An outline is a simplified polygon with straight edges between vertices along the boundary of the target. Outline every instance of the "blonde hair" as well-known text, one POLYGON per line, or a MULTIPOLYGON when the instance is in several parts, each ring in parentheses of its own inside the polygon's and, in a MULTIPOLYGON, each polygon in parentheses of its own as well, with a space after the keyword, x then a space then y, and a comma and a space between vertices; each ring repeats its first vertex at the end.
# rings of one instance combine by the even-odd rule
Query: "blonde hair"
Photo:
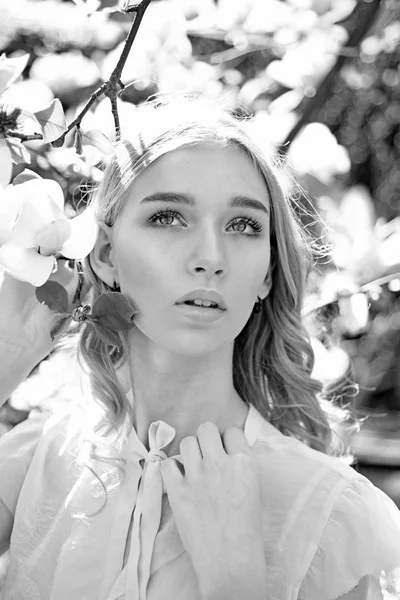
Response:
MULTIPOLYGON (((321 383, 311 377, 315 356, 302 321, 302 308, 307 275, 312 261, 312 249, 304 228, 299 221, 283 183, 283 168, 278 155, 272 152, 268 155, 262 152, 246 131, 248 118, 239 118, 217 101, 187 95, 179 97, 158 97, 141 105, 137 110, 138 117, 131 131, 123 131, 124 139, 118 143, 105 169, 103 180, 92 199, 98 220, 110 226, 116 222, 130 186, 137 176, 158 158, 179 148, 207 142, 236 146, 248 156, 266 182, 269 191, 271 207, 271 264, 272 287, 259 313, 253 312, 243 329, 234 341, 233 366, 234 386, 244 401, 255 406, 264 417, 284 434, 297 438, 316 450, 329 454, 342 455, 345 448, 338 449, 334 423, 339 423, 347 418, 347 413, 332 407, 323 396, 321 383)), ((115 368, 117 362, 123 363, 127 359, 128 348, 125 337, 121 335, 122 351, 110 350, 90 327, 84 326, 79 343, 79 358, 89 369, 93 395, 104 410, 104 418, 100 424, 108 435, 113 428, 116 434, 124 424, 132 427, 132 407, 120 385, 115 368)), ((92 284, 92 301, 110 288, 94 273, 89 256, 85 261, 86 273, 92 284)))

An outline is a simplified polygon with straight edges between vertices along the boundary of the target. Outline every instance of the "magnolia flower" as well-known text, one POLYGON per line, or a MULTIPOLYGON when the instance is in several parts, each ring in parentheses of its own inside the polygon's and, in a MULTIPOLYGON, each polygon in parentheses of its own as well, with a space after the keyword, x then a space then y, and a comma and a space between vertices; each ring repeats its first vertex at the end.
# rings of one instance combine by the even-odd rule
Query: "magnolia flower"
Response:
POLYGON ((56 254, 72 259, 83 259, 92 249, 97 238, 98 228, 91 206, 74 219, 67 219, 64 213, 64 197, 61 187, 57 182, 35 176, 27 180, 23 173, 14 180, 14 185, 8 185, 0 197, 0 265, 13 276, 22 281, 28 282, 37 287, 42 286, 57 269, 56 254), (19 180, 24 182, 15 184, 19 180))

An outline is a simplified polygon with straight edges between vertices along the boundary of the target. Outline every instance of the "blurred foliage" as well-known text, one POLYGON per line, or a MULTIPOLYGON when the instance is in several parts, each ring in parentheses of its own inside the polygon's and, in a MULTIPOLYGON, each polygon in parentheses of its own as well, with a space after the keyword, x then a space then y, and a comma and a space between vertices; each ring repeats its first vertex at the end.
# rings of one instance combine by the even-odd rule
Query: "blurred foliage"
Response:
POLYGON ((375 201, 378 216, 390 219, 400 214, 399 192, 400 188, 400 3, 394 0, 386 3, 380 12, 376 23, 360 45, 360 50, 341 72, 334 85, 331 96, 318 115, 319 120, 327 124, 340 143, 348 149, 351 161, 351 169, 347 184, 363 183, 370 191, 375 201))
MULTIPOLYGON (((318 342, 317 363, 322 377, 327 373, 332 378, 348 377, 348 354, 353 362, 355 379, 362 387, 356 403, 373 411, 378 406, 400 411, 399 364, 400 360, 399 335, 400 208, 400 132, 400 4, 395 0, 153 0, 146 13, 123 72, 124 91, 120 95, 119 105, 122 133, 135 125, 136 105, 154 93, 191 89, 212 94, 221 92, 232 106, 239 104, 255 113, 250 132, 265 150, 277 145, 301 187, 296 189, 298 204, 318 210, 327 226, 304 213, 302 219, 314 233, 333 246, 332 263, 319 262, 310 279, 310 295, 306 311, 321 306, 319 322, 310 320, 309 327, 318 342), (346 353, 339 354, 324 340, 324 331, 332 333, 346 353), (383 285, 369 283, 387 277, 383 285)), ((11 57, 28 51, 30 58, 22 77, 2 95, 1 104, 33 111, 41 109, 55 97, 60 99, 70 123, 96 88, 109 76, 118 59, 133 17, 119 12, 117 0, 0 0, 0 51, 11 57)), ((83 154, 77 155, 74 145, 75 137, 72 131, 61 149, 38 141, 23 144, 28 150, 15 166, 15 175, 30 161, 29 167, 44 177, 55 178, 63 188, 68 203, 75 208, 85 199, 88 191, 101 180, 104 156, 95 146, 83 143, 83 154)), ((108 98, 101 98, 86 115, 81 123, 86 129, 100 129, 112 139, 115 134, 108 98)), ((286 185, 293 186, 289 175, 286 185)))
MULTIPOLYGON (((134 83, 120 96, 125 102, 138 103, 152 93, 191 88, 212 93, 222 91, 234 102, 238 101, 256 113, 256 130, 265 143, 281 144, 302 113, 306 102, 312 101, 318 86, 341 54, 351 54, 334 83, 332 93, 314 119, 327 124, 349 153, 352 163, 350 183, 364 183, 379 201, 388 205, 378 213, 390 218, 397 209, 394 203, 398 154, 398 73, 399 6, 396 0, 385 0, 376 23, 359 48, 346 48, 346 43, 365 14, 374 12, 374 2, 347 0, 220 0, 217 4, 212 0, 152 0, 123 73, 125 83, 134 83), (391 160, 383 148, 389 145, 391 160)), ((97 85, 109 75, 118 58, 132 18, 117 11, 117 2, 112 0, 18 0, 11 2, 0 0, 0 18, 3 25, 0 35, 0 50, 10 55, 27 50, 31 56, 24 81, 10 90, 3 102, 20 106, 35 103, 43 105, 54 96, 59 97, 71 119, 97 85)), ((57 155, 37 144, 32 147, 46 157, 33 165, 45 174, 68 178, 63 185, 70 199, 82 175, 90 177, 92 164, 86 165, 74 160, 69 152, 57 155)), ((68 147, 74 145, 71 134, 68 147)))

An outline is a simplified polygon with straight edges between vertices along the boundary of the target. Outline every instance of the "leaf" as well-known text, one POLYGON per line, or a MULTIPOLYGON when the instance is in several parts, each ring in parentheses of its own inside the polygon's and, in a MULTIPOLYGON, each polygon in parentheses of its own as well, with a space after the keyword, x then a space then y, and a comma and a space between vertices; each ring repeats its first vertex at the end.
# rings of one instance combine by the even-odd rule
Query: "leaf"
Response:
POLYGON ((64 144, 65 140, 66 139, 62 137, 57 139, 52 142, 52 146, 55 148, 61 148, 64 144))
POLYGON ((11 153, 8 145, 4 137, 0 137, 0 193, 4 190, 10 182, 12 174, 12 162, 11 153))
POLYGON ((80 127, 76 127, 74 145, 76 152, 78 155, 82 155, 83 151, 82 144, 82 133, 80 127))
POLYGON ((119 331, 128 330, 134 327, 134 316, 138 311, 131 303, 126 296, 118 292, 105 292, 97 298, 93 305, 92 314, 98 321, 102 325, 109 328, 114 331, 119 331))
POLYGON ((68 310, 69 299, 68 301, 68 294, 65 288, 60 284, 54 281, 48 281, 43 285, 36 288, 36 296, 39 302, 46 305, 53 311, 59 313, 66 313, 68 310))
POLYGON ((7 143, 10 150, 12 162, 15 164, 19 164, 23 163, 30 164, 31 160, 30 154, 26 147, 22 144, 20 140, 14 138, 8 137, 7 139, 7 143))
POLYGON ((91 326, 93 326, 98 336, 104 343, 108 345, 115 346, 118 348, 122 347, 122 342, 117 332, 96 322, 98 320, 91 320, 91 326))
POLYGON ((50 332, 51 340, 54 341, 55 337, 59 334, 65 329, 67 324, 70 320, 71 319, 71 315, 67 315, 69 316, 63 316, 59 319, 50 332))
POLYGON ((31 134, 36 134, 40 133, 41 125, 38 121, 33 113, 26 109, 22 109, 21 114, 19 120, 22 126, 23 133, 30 135, 31 134))
POLYGON ((141 4, 142 0, 119 0, 119 7, 122 12, 130 12, 136 10, 139 6, 141 4))
POLYGON ((0 57, 0 95, 13 83, 15 82, 22 73, 26 67, 29 60, 29 54, 25 54, 18 57, 12 58, 6 58, 4 55, 0 57))
POLYGON ((108 155, 114 153, 114 147, 110 139, 103 133, 97 129, 93 129, 86 132, 82 132, 82 139, 84 144, 88 144, 93 146, 97 148, 101 153, 108 155))
POLYGON ((41 180, 42 178, 35 172, 29 169, 25 169, 25 170, 14 178, 13 182, 13 186, 25 183, 30 180, 37 179, 41 180))
POLYGON ((34 115, 41 127, 43 132, 43 140, 46 144, 55 140, 67 131, 65 115, 60 100, 55 98, 49 105, 42 110, 34 113, 34 115))

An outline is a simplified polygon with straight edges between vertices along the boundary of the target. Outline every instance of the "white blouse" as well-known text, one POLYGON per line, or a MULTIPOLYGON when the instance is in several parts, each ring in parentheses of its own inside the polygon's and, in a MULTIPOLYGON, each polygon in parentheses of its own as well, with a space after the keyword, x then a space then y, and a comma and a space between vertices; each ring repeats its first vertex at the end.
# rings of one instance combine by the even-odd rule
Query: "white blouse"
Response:
MULTIPOLYGON (((104 490, 91 470, 77 461, 77 422, 73 409, 65 414, 32 416, 0 439, 0 499, 14 517, 8 572, 1 596, 4 600, 199 600, 198 584, 190 559, 181 542, 162 483, 159 464, 168 454, 168 446, 176 431, 162 420, 152 423, 149 429, 149 450, 142 444, 133 427, 120 454, 125 475, 120 485, 116 485, 121 468, 99 460, 89 465, 102 479, 108 490, 108 499, 103 509, 95 514, 104 504, 104 490)), ((362 581, 365 600, 381 599, 385 590, 391 590, 394 598, 400 598, 400 512, 391 499, 360 474, 339 460, 309 448, 300 441, 282 434, 251 405, 243 430, 258 464, 261 485, 265 558, 268 569, 268 600, 335 600, 362 581)))

